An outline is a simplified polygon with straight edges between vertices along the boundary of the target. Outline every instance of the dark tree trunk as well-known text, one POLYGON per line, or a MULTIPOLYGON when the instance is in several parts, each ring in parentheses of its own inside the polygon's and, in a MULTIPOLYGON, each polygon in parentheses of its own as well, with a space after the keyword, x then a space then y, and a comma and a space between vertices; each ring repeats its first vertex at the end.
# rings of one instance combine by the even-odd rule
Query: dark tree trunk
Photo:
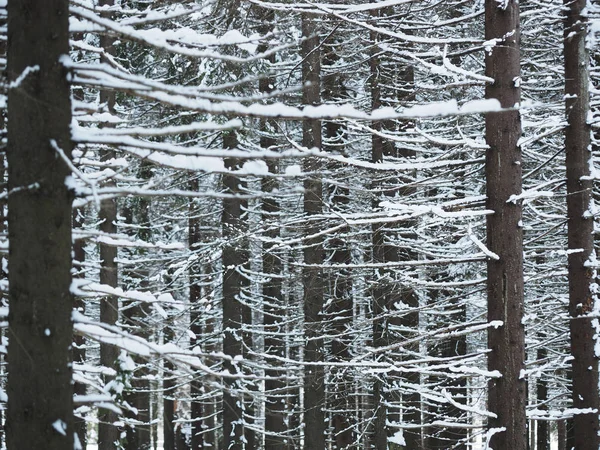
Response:
MULTIPOLYGON (((537 450, 549 450, 550 446, 548 420, 537 420, 537 427, 536 444, 537 450)), ((538 408, 542 410, 547 410, 545 403, 548 399, 548 389, 547 380, 540 377, 537 382, 537 400, 539 405, 538 408)), ((538 360, 541 360, 540 356, 543 350, 538 351, 538 360)))
MULTIPOLYGON (((175 406, 176 404, 174 398, 176 385, 172 374, 174 367, 172 363, 166 360, 165 361, 163 380, 163 450, 176 450, 175 419, 175 406)), ((171 328, 172 324, 166 324, 164 341, 165 343, 173 341, 173 332, 171 328)))
MULTIPOLYGON (((131 388, 124 392, 125 401, 138 412, 127 411, 127 416, 136 424, 127 426, 124 450, 149 450, 151 446, 152 436, 150 383, 148 378, 149 372, 147 361, 143 358, 131 355, 136 366, 131 378, 131 388)), ((149 340, 151 336, 151 330, 146 318, 151 314, 149 304, 142 302, 135 302, 123 311, 123 321, 129 328, 129 332, 144 339, 149 340)), ((127 210, 125 217, 125 221, 130 224, 136 222, 137 227, 137 238, 146 242, 151 242, 150 203, 148 197, 142 197, 137 200, 135 207, 127 210)), ((147 268, 142 266, 128 269, 128 288, 147 290, 149 286, 149 272, 147 268)), ((138 177, 143 180, 149 180, 152 176, 152 164, 143 160, 139 169, 138 177)), ((146 252, 146 249, 135 250, 142 258, 146 252)))
MULTIPOLYGON (((351 270, 338 268, 326 271, 328 307, 324 319, 330 331, 336 337, 332 340, 331 357, 333 362, 347 362, 351 359, 350 346, 352 337, 348 335, 352 328, 353 312, 351 270)), ((333 440, 337 449, 349 448, 355 441, 354 429, 356 422, 356 415, 353 395, 354 391, 352 372, 348 367, 330 368, 328 395, 328 407, 331 412, 331 420, 333 428, 333 440)), ((322 80, 324 102, 333 103, 346 100, 346 93, 343 76, 335 66, 340 59, 336 49, 339 39, 335 33, 328 35, 329 45, 325 45, 323 60, 323 72, 328 74, 322 80)), ((324 124, 324 132, 323 149, 333 153, 343 153, 345 144, 345 129, 340 121, 330 120, 324 124)), ((345 236, 336 235, 329 238, 326 243, 327 259, 333 264, 351 264, 351 251, 349 241, 345 236)), ((343 213, 350 200, 348 188, 334 185, 326 187, 330 208, 343 213)), ((340 168, 338 164, 334 164, 329 168, 332 172, 340 168)))
MULTIPOLYGON (((75 278, 84 278, 82 263, 85 263, 85 243, 84 239, 76 239, 73 244, 74 265, 76 266, 75 278)), ((74 336, 73 363, 85 364, 86 359, 86 353, 85 338, 79 334, 74 336)), ((87 424, 85 418, 75 417, 75 432, 79 441, 82 450, 85 450, 87 445, 87 424)), ((83 208, 73 209, 72 218, 73 229, 82 229, 84 224, 84 215, 85 211, 83 208)), ((75 382, 74 387, 74 395, 86 396, 87 388, 86 384, 79 382, 75 382)), ((74 304, 75 310, 81 314, 85 314, 85 303, 83 298, 76 298, 74 304)))
MULTIPOLYGON (((114 411, 100 408, 99 413, 98 438, 98 450, 111 450, 115 448, 115 444, 120 439, 118 427, 113 424, 119 419, 114 411)), ((100 242, 99 246, 100 260, 100 283, 114 288, 118 288, 118 267, 116 262, 118 250, 116 246, 100 242)), ((114 235, 117 231, 117 200, 108 198, 101 201, 99 214, 100 224, 100 231, 108 235, 114 235)), ((118 318, 118 298, 114 296, 105 296, 100 301, 100 322, 110 325, 116 325, 118 318)), ((100 343, 100 364, 106 367, 117 371, 117 359, 120 351, 116 346, 104 343, 100 343)), ((109 113, 114 114, 115 98, 115 91, 101 90, 100 95, 100 102, 109 113)), ((104 50, 105 54, 114 55, 114 37, 102 33, 100 37, 100 45, 104 50)), ((102 149, 101 154, 101 161, 110 161, 116 157, 115 151, 111 149, 102 149)), ((114 0, 99 0, 99 6, 105 6, 109 7, 114 5, 114 0)), ((115 187, 116 183, 111 178, 104 183, 104 187, 115 187)), ((111 381, 112 377, 104 376, 104 383, 107 384, 111 381)), ((106 63, 106 57, 102 54, 101 61, 106 63)), ((109 17, 106 13, 102 16, 109 17)))
MULTIPOLYGON (((418 297, 412 289, 395 282, 396 276, 393 270, 381 269, 376 272, 376 282, 372 292, 373 334, 373 347, 380 347, 414 337, 419 328, 418 297), (401 314, 396 305, 403 304, 408 307, 410 312, 401 314)), ((397 446, 388 442, 388 436, 395 434, 399 429, 386 425, 405 423, 418 426, 421 422, 421 399, 417 390, 402 393, 392 388, 392 374, 381 374, 373 382, 373 408, 375 415, 373 426, 373 438, 375 449, 381 450, 397 446)), ((395 66, 391 68, 382 64, 378 56, 379 48, 374 46, 370 61, 371 91, 372 110, 385 106, 395 106, 383 101, 383 97, 393 97, 393 93, 383 92, 386 86, 398 86, 397 102, 404 105, 414 100, 414 69, 409 66, 395 66)), ((372 227, 373 261, 380 264, 415 259, 413 252, 408 248, 400 248, 394 239, 400 229, 408 235, 413 225, 410 221, 399 225, 388 226, 377 224, 372 227)), ((413 156, 412 151, 396 147, 394 143, 375 133, 372 136, 372 162, 383 162, 386 157, 400 158, 413 156)), ((412 188, 398 191, 399 179, 379 180, 372 187, 385 196, 408 195, 414 194, 412 188)), ((423 446, 422 429, 402 429, 407 448, 418 450, 423 446)), ((374 131, 398 131, 398 126, 391 121, 373 122, 374 131)), ((415 372, 401 375, 405 384, 420 385, 420 374, 415 372)), ((372 12, 373 19, 393 14, 392 7, 372 12)), ((371 39, 375 44, 381 37, 375 32, 371 32, 371 39)), ((377 208, 381 198, 376 198, 372 207, 377 208)), ((407 349, 418 352, 418 344, 407 349)), ((401 124, 401 130, 408 128, 409 123, 401 124)))
MULTIPOLYGON (((491 351, 488 358, 489 371, 498 371, 503 377, 489 380, 488 409, 498 416, 488 421, 488 429, 506 428, 502 431, 497 429, 490 442, 490 446, 497 450, 526 450, 527 438, 525 409, 527 398, 525 381, 521 375, 525 361, 523 315, 523 246, 521 222, 522 206, 520 201, 510 201, 510 196, 521 194, 521 153, 518 143, 521 133, 520 115, 518 111, 486 113, 486 141, 489 146, 486 155, 486 173, 487 209, 495 212, 487 217, 487 246, 499 259, 489 258, 487 268, 488 320, 503 323, 497 327, 490 327, 488 333, 488 346, 491 351)), ((496 81, 486 87, 486 98, 499 100, 502 107, 511 108, 520 102, 520 90, 516 81, 520 75, 520 50, 519 2, 507 1, 505 7, 495 0, 487 0, 485 5, 485 40, 500 39, 491 51, 487 51, 485 58, 487 76, 496 81)))
POLYGON ((8 402, 6 436, 8 449, 36 449, 57 450, 72 449, 74 444, 72 360, 73 326, 72 318, 73 300, 71 293, 71 208, 73 196, 64 180, 72 173, 57 149, 70 159, 72 145, 70 132, 71 116, 70 90, 67 80, 67 70, 59 60, 69 53, 69 35, 68 30, 69 2, 65 0, 24 0, 8 2, 8 79, 15 84, 9 88, 8 141, 8 187, 11 194, 8 199, 9 248, 9 293, 8 402))
MULTIPOLYGON (((241 271, 247 260, 246 250, 240 237, 243 233, 242 227, 245 201, 237 197, 223 199, 222 228, 224 243, 222 254, 223 280, 223 295, 222 299, 223 319, 223 353, 232 358, 243 356, 243 346, 242 325, 244 318, 244 309, 239 299, 246 281, 241 271)), ((223 406, 223 427, 224 449, 239 450, 243 449, 244 431, 243 404, 244 388, 242 379, 224 379, 223 406)), ((224 174, 222 180, 225 191, 230 194, 242 193, 240 177, 232 174, 224 174)), ((237 139, 234 132, 224 132, 223 137, 223 148, 230 149, 237 147, 237 139)), ((224 368, 234 375, 243 369, 225 359, 224 368)), ((240 162, 236 159, 226 159, 226 167, 230 170, 238 168, 240 162)))
MULTIPOLYGON (((305 267, 302 274, 304 295, 303 302, 305 327, 304 334, 305 341, 304 358, 305 363, 323 363, 324 359, 322 316, 324 300, 324 286, 322 269, 314 267, 305 267)), ((324 405, 325 401, 324 370, 322 364, 304 366, 304 448, 319 448, 324 445, 325 433, 325 422, 324 405)), ((302 57, 303 105, 318 105, 320 101, 320 54, 319 39, 315 18, 305 13, 302 17, 302 33, 303 39, 301 52, 302 57)), ((314 174, 304 181, 304 213, 309 217, 322 213, 323 194, 321 180, 314 174)), ((321 148, 321 121, 306 118, 303 123, 302 145, 306 148, 321 148)), ((305 241, 304 254, 304 262, 308 265, 322 265, 324 260, 324 255, 322 237, 305 241)), ((310 159, 305 162, 304 171, 316 173, 319 169, 316 161, 310 159)), ((317 231, 318 225, 312 223, 304 228, 304 234, 309 235, 317 231)))
MULTIPOLYGON (((564 420, 559 420, 557 423, 557 438, 558 450, 567 450, 567 437, 566 424, 566 420, 562 419, 564 420)), ((573 449, 570 445, 569 450, 573 449)))
MULTIPOLYGON (((286 312, 283 294, 283 267, 280 250, 276 249, 275 243, 280 236, 279 227, 273 224, 278 220, 281 208, 276 197, 279 186, 278 180, 273 177, 264 177, 261 181, 262 192, 266 194, 262 202, 262 219, 268 230, 266 235, 270 241, 263 243, 263 272, 267 280, 263 283, 262 290, 264 308, 263 313, 264 337, 264 350, 267 355, 281 358, 285 358, 286 344, 284 339, 286 312)), ((286 423, 286 413, 287 385, 285 381, 286 369, 282 362, 275 359, 267 359, 265 389, 265 450, 284 450, 290 448, 289 432, 286 423)), ((273 120, 261 119, 260 126, 260 146, 265 149, 275 146, 277 142, 272 136, 275 126, 273 120)), ((275 25, 275 14, 273 10, 261 9, 259 13, 260 26, 259 31, 263 36, 272 31, 275 25)), ((259 80, 259 92, 267 94, 272 92, 276 82, 274 77, 267 76, 259 80)), ((268 160, 267 164, 270 173, 279 174, 279 165, 277 160, 268 160)), ((259 53, 268 50, 268 45, 262 44, 258 49, 259 53)), ((271 64, 275 63, 275 56, 271 55, 267 61, 271 64)))
MULTIPOLYGON (((380 374, 373 380, 372 407, 374 414, 372 426, 372 445, 377 450, 388 450, 387 440, 388 436, 386 421, 387 421, 387 405, 384 392, 386 381, 384 374, 380 374)), ((373 337, 373 348, 382 347, 386 344, 385 331, 386 325, 383 317, 386 306, 386 300, 385 289, 381 283, 376 283, 372 293, 373 337)), ((373 45, 370 61, 370 82, 372 109, 379 109, 381 105, 381 73, 380 60, 378 56, 379 49, 373 45)), ((372 230, 372 258, 374 263, 384 263, 384 232, 382 224, 375 224, 372 230)), ((382 162, 384 153, 384 140, 378 133, 372 133, 372 162, 382 162)), ((382 122, 374 122, 371 127, 377 132, 382 130, 382 122)), ((371 41, 375 44, 379 39, 378 33, 371 31, 371 41)), ((373 18, 379 17, 380 11, 376 10, 371 13, 373 18)), ((375 199, 373 207, 377 207, 379 200, 375 199)))
MULTIPOLYGON (((189 280, 190 285, 189 289, 190 313, 190 329, 194 336, 191 343, 192 348, 201 344, 202 328, 201 324, 202 320, 200 309, 201 308, 200 301, 202 297, 202 292, 200 282, 202 267, 201 262, 197 262, 189 267, 189 280)), ((192 423, 191 424, 191 450, 198 450, 202 449, 204 444, 203 435, 203 409, 202 398, 203 390, 202 379, 197 375, 191 383, 191 399, 190 410, 192 423)), ((188 247, 191 252, 196 251, 201 241, 200 221, 199 212, 194 200, 190 200, 188 224, 188 247)), ((189 189, 194 192, 198 191, 199 187, 198 179, 192 175, 189 185, 189 189)))
POLYGON ((593 325, 594 318, 586 316, 594 311, 594 296, 592 288, 594 269, 586 266, 593 252, 593 218, 589 213, 591 204, 593 183, 590 177, 590 137, 591 129, 586 119, 590 113, 589 96, 589 56, 586 47, 587 20, 583 12, 586 7, 586 0, 565 0, 564 41, 566 112, 568 124, 565 134, 567 190, 568 244, 569 312, 571 317, 570 328, 572 363, 572 391, 573 407, 577 409, 594 409, 595 413, 575 414, 573 420, 574 447, 579 449, 600 447, 598 411, 600 407, 600 399, 598 387, 598 361, 594 350, 596 332, 593 325))

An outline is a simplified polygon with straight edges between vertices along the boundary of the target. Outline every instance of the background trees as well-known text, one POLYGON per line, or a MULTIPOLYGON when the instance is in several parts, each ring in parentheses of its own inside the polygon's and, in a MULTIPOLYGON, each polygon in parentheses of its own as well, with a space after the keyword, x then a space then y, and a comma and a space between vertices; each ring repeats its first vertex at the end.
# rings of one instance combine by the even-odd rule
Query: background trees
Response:
MULTIPOLYGON (((462 448, 475 447, 524 448, 527 437, 541 449, 566 437, 557 425, 572 417, 577 427, 595 415, 571 409, 570 390, 582 381, 577 370, 569 371, 568 323, 572 328, 573 351, 594 347, 591 335, 576 344, 580 323, 592 324, 594 318, 568 319, 568 282, 590 293, 582 296, 594 304, 593 207, 589 197, 595 175, 587 153, 586 93, 579 88, 589 77, 583 70, 569 76, 569 67, 586 67, 582 20, 566 21, 566 44, 577 47, 563 61, 559 41, 562 3, 551 1, 521 6, 514 2, 442 1, 309 4, 265 2, 71 2, 71 61, 64 60, 73 88, 72 158, 77 230, 77 279, 70 285, 80 304, 74 316, 78 350, 75 366, 77 416, 88 419, 88 441, 130 448, 314 448, 462 448), (580 137, 562 159, 564 126, 580 137), (587 241, 567 244, 564 228, 568 218, 570 231, 587 241), (563 120, 563 80, 568 84, 568 121, 563 120), (587 231, 573 232, 577 216, 587 231), (578 198, 585 198, 576 212, 568 208, 578 198), (523 51, 518 52, 520 18, 523 51)), ((24 203, 9 191, 9 221, 24 203)), ((8 170, 17 170, 23 160, 10 161, 11 129, 8 170)), ((581 302, 572 290, 571 309, 581 302)))

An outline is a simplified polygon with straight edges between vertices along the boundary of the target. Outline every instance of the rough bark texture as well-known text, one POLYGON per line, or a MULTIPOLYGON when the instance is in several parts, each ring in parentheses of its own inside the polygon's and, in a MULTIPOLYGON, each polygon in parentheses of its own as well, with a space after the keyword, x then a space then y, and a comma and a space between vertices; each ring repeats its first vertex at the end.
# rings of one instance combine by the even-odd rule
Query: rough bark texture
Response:
POLYGON ((587 116, 590 111, 589 98, 589 56, 586 47, 586 19, 582 13, 586 5, 586 0, 565 0, 564 38, 564 50, 566 113, 568 124, 565 133, 567 190, 568 242, 569 313, 572 318, 570 325, 572 364, 572 391, 573 407, 577 409, 593 408, 597 413, 576 414, 573 419, 574 447, 579 449, 600 447, 598 411, 600 407, 600 398, 598 388, 598 361, 594 349, 596 340, 593 319, 585 316, 595 311, 595 296, 591 289, 591 284, 596 282, 593 268, 585 267, 593 252, 593 218, 589 213, 592 194, 592 180, 583 178, 590 176, 590 137, 591 129, 587 122, 587 116), (583 251, 572 251, 579 248, 583 251))
POLYGON ((67 71, 58 60, 68 53, 68 0, 24 0, 8 2, 8 79, 14 82, 21 77, 9 90, 8 148, 9 184, 8 216, 10 245, 9 256, 9 271, 10 297, 8 362, 9 368, 7 392, 9 398, 6 429, 7 448, 25 450, 38 449, 57 450, 72 449, 74 436, 72 370, 71 366, 73 335, 71 281, 71 214, 72 194, 64 183, 70 171, 51 141, 70 157, 72 145, 70 139, 71 107, 67 71))
MULTIPOLYGON (((305 328, 304 362, 323 363, 323 349, 322 315, 324 299, 324 286, 322 269, 313 267, 305 267, 302 273, 304 297, 303 301, 305 328)), ((325 394, 323 365, 305 366, 304 375, 304 444, 306 448, 319 448, 323 446, 325 435, 325 416, 324 412, 325 394)), ((320 59, 319 40, 315 19, 306 13, 302 18, 302 57, 303 105, 316 105, 320 103, 320 59)), ((323 197, 321 180, 315 174, 304 181, 304 212, 309 218, 322 212, 323 197)), ((302 145, 307 148, 321 148, 321 122, 313 119, 304 119, 302 145)), ((324 255, 322 237, 305 241, 304 256, 305 264, 323 265, 324 255)), ((304 172, 316 172, 318 168, 314 160, 306 160, 304 172)), ((306 225, 304 232, 309 235, 316 231, 316 224, 306 225)))
MULTIPOLYGON (((496 450, 526 450, 527 443, 525 407, 527 398, 525 381, 520 374, 524 367, 523 286, 523 245, 521 224, 522 206, 520 201, 509 201, 510 197, 521 193, 521 153, 518 143, 521 133, 520 115, 518 111, 486 113, 486 141, 489 146, 486 155, 486 169, 487 209, 494 211, 487 219, 487 247, 500 258, 489 258, 487 268, 488 320, 502 322, 500 326, 488 328, 488 346, 491 351, 488 358, 489 371, 499 371, 502 376, 489 381, 488 408, 497 418, 489 418, 488 427, 496 431, 489 444, 496 450)), ((518 1, 508 1, 504 7, 496 0, 487 0, 485 8, 485 40, 500 39, 491 50, 485 53, 486 75, 496 80, 486 87, 486 98, 498 100, 503 108, 513 107, 520 102, 520 90, 516 81, 520 75, 520 59, 519 6, 518 1)))

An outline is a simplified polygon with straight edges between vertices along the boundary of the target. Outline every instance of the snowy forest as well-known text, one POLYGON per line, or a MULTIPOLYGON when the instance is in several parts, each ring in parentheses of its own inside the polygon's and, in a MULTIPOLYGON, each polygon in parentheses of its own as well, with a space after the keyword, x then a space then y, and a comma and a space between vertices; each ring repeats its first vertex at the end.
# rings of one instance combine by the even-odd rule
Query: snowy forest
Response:
POLYGON ((599 450, 600 307, 596 252, 600 245, 600 161, 600 22, 600 2, 587 0, 373 0, 0 0, 0 269, 0 448, 15 450, 324 450, 342 449, 599 450))

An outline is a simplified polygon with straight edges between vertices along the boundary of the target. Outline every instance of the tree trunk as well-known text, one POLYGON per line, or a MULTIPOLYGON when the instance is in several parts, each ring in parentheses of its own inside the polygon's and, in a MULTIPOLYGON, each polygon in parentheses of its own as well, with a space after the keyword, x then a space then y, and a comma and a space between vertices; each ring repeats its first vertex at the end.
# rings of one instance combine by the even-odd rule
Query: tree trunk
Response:
POLYGON ((72 173, 59 153, 59 148, 68 159, 71 155, 71 105, 67 71, 59 60, 69 54, 69 37, 68 30, 69 2, 65 0, 24 0, 8 2, 8 77, 13 85, 9 87, 8 142, 8 189, 12 194, 8 197, 9 249, 9 292, 8 403, 6 433, 8 449, 35 449, 58 450, 72 449, 74 444, 72 365, 73 324, 72 319, 73 299, 71 293, 71 208, 73 195, 65 182, 72 173))
MULTIPOLYGON (((262 286, 263 303, 264 349, 266 355, 285 358, 286 344, 282 336, 285 332, 286 311, 283 293, 283 265, 281 259, 281 250, 277 250, 275 243, 280 236, 279 226, 271 225, 278 220, 281 209, 276 194, 279 188, 278 180, 273 177, 264 177, 261 181, 262 192, 266 194, 262 202, 262 220, 268 230, 266 234, 270 241, 263 243, 262 257, 263 269, 266 279, 262 286)), ((265 389, 265 450, 284 450, 290 448, 289 432, 286 423, 286 411, 287 385, 285 381, 286 367, 277 359, 267 359, 265 389)), ((276 145, 276 141, 271 135, 276 126, 272 120, 260 119, 261 136, 260 141, 261 148, 268 149, 276 145)), ((260 27, 258 31, 262 36, 272 31, 275 24, 275 12, 271 10, 261 8, 259 12, 260 27)), ((266 94, 272 92, 276 82, 275 77, 267 76, 259 80, 259 92, 266 94)), ((279 162, 275 160, 267 160, 269 172, 275 174, 279 173, 279 162)), ((258 48, 259 53, 265 52, 269 47, 262 43, 258 48)), ((270 55, 267 60, 269 64, 275 63, 275 55, 270 55)))
MULTIPOLYGON (((518 111, 486 113, 486 141, 489 147, 486 154, 486 173, 487 209, 494 211, 487 219, 487 246, 499 259, 489 258, 487 267, 488 321, 502 322, 500 326, 488 328, 488 346, 491 351, 488 358, 489 371, 498 371, 502 376, 489 381, 488 409, 498 417, 489 419, 488 428, 495 431, 489 445, 496 450, 526 450, 527 440, 525 408, 527 399, 525 381, 522 375, 525 361, 523 315, 523 246, 521 222, 522 206, 520 201, 510 201, 510 196, 521 194, 521 153, 518 141, 521 135, 520 115, 518 111)), ((519 4, 515 1, 507 1, 504 5, 494 0, 487 0, 485 5, 485 40, 501 39, 485 56, 486 75, 496 81, 486 86, 486 98, 499 100, 502 107, 511 108, 520 103, 520 89, 517 81, 520 74, 520 57, 519 4)))
MULTIPOLYGON (((193 348, 202 343, 202 320, 200 308, 201 308, 200 302, 202 298, 202 294, 200 282, 201 277, 202 265, 198 260, 190 266, 188 274, 189 278, 190 325, 190 329, 194 336, 191 340, 191 347, 193 348)), ((203 406, 201 398, 203 393, 202 379, 197 375, 191 383, 191 400, 190 404, 191 424, 191 450, 198 450, 202 449, 204 444, 203 435, 203 406)), ((198 246, 201 242, 200 220, 198 208, 194 199, 190 199, 188 223, 188 248, 190 252, 197 251, 198 246)), ((195 192, 199 190, 198 178, 192 175, 189 185, 189 190, 195 192)))
MULTIPOLYGON (((352 330, 353 318, 353 308, 351 270, 337 268, 326 272, 328 308, 326 308, 324 320, 334 337, 331 346, 331 361, 341 363, 351 360, 350 347, 352 338, 347 335, 352 330)), ((328 406, 331 412, 331 420, 333 428, 333 440, 337 449, 349 448, 355 441, 356 412, 354 410, 354 390, 352 370, 349 366, 329 369, 328 406)), ((340 40, 334 32, 328 35, 328 45, 324 45, 323 64, 323 72, 328 74, 322 79, 323 91, 323 102, 339 103, 347 99, 343 76, 335 66, 340 59, 336 48, 340 40)), ((334 153, 343 153, 345 145, 345 128, 340 121, 331 120, 324 123, 324 131, 323 150, 334 153)), ((345 236, 336 235, 328 238, 326 243, 327 259, 333 264, 351 264, 351 250, 349 241, 345 236)), ((326 186, 327 198, 331 203, 329 207, 334 210, 343 213, 350 200, 348 188, 336 185, 326 186)), ((340 165, 335 163, 329 168, 333 172, 340 170, 340 165)))
MULTIPOLYGON (((151 446, 152 436, 150 382, 148 378, 149 372, 147 362, 144 358, 132 355, 133 360, 136 366, 130 381, 131 387, 124 392, 125 401, 134 408, 137 412, 128 411, 128 418, 136 423, 127 427, 126 434, 125 450, 149 450, 151 446)), ((151 315, 149 303, 135 302, 123 311, 123 321, 129 328, 129 332, 144 339, 149 340, 152 332, 146 318, 151 315)), ((148 197, 140 197, 134 208, 128 208, 124 218, 126 222, 132 224, 136 221, 137 229, 137 238, 146 242, 151 242, 150 203, 148 197)), ((132 288, 144 290, 149 289, 149 271, 147 267, 142 266, 128 269, 129 286, 124 286, 128 289, 132 288)), ((149 180, 152 175, 152 164, 144 160, 140 165, 138 177, 144 180, 149 180)), ((146 249, 132 250, 142 257, 146 254, 146 249)))
POLYGON ((594 312, 595 295, 592 291, 592 284, 596 283, 594 268, 585 266, 593 254, 593 217, 590 213, 593 183, 590 177, 590 137, 591 129, 586 119, 590 113, 589 96, 589 56, 586 48, 587 20, 583 12, 586 7, 586 0, 565 0, 564 39, 565 91, 567 123, 565 134, 567 190, 569 311, 571 317, 570 328, 572 363, 572 392, 573 406, 576 410, 593 409, 595 413, 575 413, 573 420, 575 449, 600 448, 598 411, 600 407, 598 384, 598 362, 594 348, 596 340, 593 322, 596 318, 586 316, 594 312))
MULTIPOLYGON (((244 319, 243 308, 240 302, 240 296, 246 281, 240 270, 246 264, 247 258, 243 243, 239 240, 242 233, 242 216, 244 212, 245 202, 237 197, 223 199, 222 228, 224 243, 222 255, 223 279, 223 295, 222 299, 223 319, 223 353, 232 358, 243 356, 243 339, 241 327, 244 319)), ((224 449, 239 450, 243 449, 244 433, 244 420, 243 415, 244 391, 243 380, 227 378, 224 381, 223 404, 223 427, 224 449)), ((222 181, 225 191, 230 194, 241 194, 241 182, 237 176, 232 174, 224 174, 222 181)), ((234 132, 223 132, 223 148, 232 149, 237 147, 237 139, 234 132)), ((224 360, 224 368, 231 373, 235 374, 242 370, 235 362, 224 360)), ((226 159, 226 167, 231 170, 239 167, 239 161, 235 159, 226 159)))
MULTIPOLYGON (((82 265, 85 261, 85 239, 76 239, 73 244, 73 253, 74 261, 77 271, 74 276, 78 278, 85 278, 82 265)), ((85 338, 80 335, 74 335, 73 363, 85 364, 86 360, 86 355, 85 338)), ((85 418, 75 417, 75 432, 81 446, 81 450, 85 450, 87 445, 87 424, 85 418)), ((76 208, 72 214, 72 225, 74 229, 83 229, 85 210, 84 208, 76 208)), ((81 396, 86 395, 87 391, 87 387, 85 383, 75 382, 74 387, 74 394, 81 396)), ((85 314, 85 301, 81 298, 75 298, 74 307, 77 312, 81 314, 85 314)))
MULTIPOLYGON (((305 267, 302 275, 304 296, 303 300, 305 332, 304 362, 309 363, 323 363, 324 359, 322 316, 324 300, 324 286, 322 269, 314 267, 305 267)), ((324 372, 323 365, 305 365, 304 372, 304 448, 320 448, 324 446, 325 432, 325 418, 324 409, 325 403, 324 372)), ((303 39, 301 52, 303 60, 302 67, 303 94, 302 99, 304 105, 318 105, 320 101, 320 50, 316 21, 312 16, 305 13, 302 17, 302 33, 303 39)), ((304 171, 314 173, 304 181, 304 213, 309 217, 322 213, 323 196, 321 179, 316 174, 318 170, 318 163, 314 160, 310 159, 305 162, 304 171)), ((321 122, 314 119, 305 119, 303 123, 302 145, 306 148, 321 148, 321 122)), ((322 237, 305 241, 303 253, 305 265, 322 265, 324 260, 324 255, 322 237)), ((304 234, 309 235, 317 231, 318 225, 312 223, 304 228, 304 234)))
MULTIPOLYGON (((99 409, 98 450, 111 450, 115 448, 115 443, 119 441, 120 437, 119 428, 113 424, 119 419, 114 411, 106 409, 99 409)), ((100 261, 100 283, 114 288, 118 288, 118 267, 116 262, 118 251, 117 246, 99 243, 100 261)), ((100 231, 108 235, 114 235, 117 231, 117 202, 115 198, 111 198, 101 200, 99 213, 100 225, 100 231)), ((114 296, 105 296, 100 301, 100 321, 108 325, 116 325, 118 318, 118 298, 114 296)), ((100 343, 100 365, 117 371, 117 359, 120 351, 116 346, 104 343, 100 343)), ((106 90, 100 90, 100 103, 104 105, 108 113, 113 114, 116 100, 114 91, 106 90)), ((100 47, 104 49, 105 54, 114 55, 114 42, 115 38, 107 34, 100 34, 100 47)), ((110 161, 116 157, 115 151, 110 148, 102 149, 100 156, 102 161, 110 161)), ((114 0, 99 0, 99 6, 114 7, 114 0)), ((103 187, 116 187, 115 180, 110 179, 103 183, 103 187)), ((103 376, 105 385, 109 383, 113 377, 103 376)), ((101 54, 101 62, 106 62, 106 57, 101 54)), ((101 13, 104 17, 111 18, 105 13, 101 13)))

